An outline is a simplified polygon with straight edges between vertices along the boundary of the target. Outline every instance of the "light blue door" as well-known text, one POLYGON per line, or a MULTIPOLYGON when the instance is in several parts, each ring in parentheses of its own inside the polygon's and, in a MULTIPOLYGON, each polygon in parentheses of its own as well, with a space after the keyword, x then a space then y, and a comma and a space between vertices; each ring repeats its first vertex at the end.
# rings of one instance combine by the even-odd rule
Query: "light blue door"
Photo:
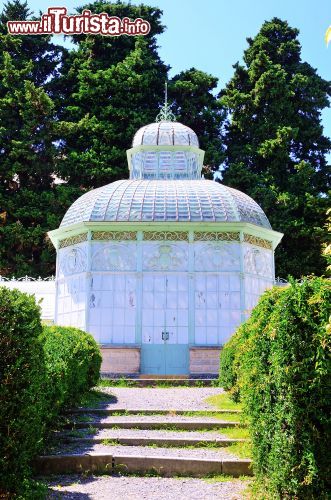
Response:
POLYGON ((141 363, 141 372, 145 374, 172 375, 189 373, 188 326, 188 279, 186 274, 175 274, 169 275, 157 275, 147 274, 143 277, 142 330, 141 363))

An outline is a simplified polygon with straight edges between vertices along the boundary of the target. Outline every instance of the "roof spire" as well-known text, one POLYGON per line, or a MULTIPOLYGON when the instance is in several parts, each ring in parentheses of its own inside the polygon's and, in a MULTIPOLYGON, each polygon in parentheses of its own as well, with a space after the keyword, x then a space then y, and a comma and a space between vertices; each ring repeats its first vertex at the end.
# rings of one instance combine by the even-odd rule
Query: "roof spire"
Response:
POLYGON ((165 101, 163 106, 162 106, 160 111, 156 118, 156 122, 165 121, 176 121, 176 118, 174 114, 171 110, 171 105, 168 105, 168 92, 167 81, 165 84, 165 101))

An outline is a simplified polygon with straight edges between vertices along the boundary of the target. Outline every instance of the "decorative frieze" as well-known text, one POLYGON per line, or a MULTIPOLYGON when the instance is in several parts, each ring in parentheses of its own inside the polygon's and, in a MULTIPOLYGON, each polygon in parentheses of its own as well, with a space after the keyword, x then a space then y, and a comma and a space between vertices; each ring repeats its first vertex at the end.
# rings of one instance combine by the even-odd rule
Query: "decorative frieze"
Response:
POLYGON ((238 232, 195 232, 194 235, 194 240, 197 241, 240 241, 240 233, 238 232))
POLYGON ((87 240, 87 233, 83 233, 75 236, 72 236, 68 238, 61 240, 59 244, 59 248, 64 248, 70 246, 75 245, 82 242, 87 240))
POLYGON ((153 241, 188 241, 189 237, 189 233, 184 231, 173 231, 175 232, 167 231, 145 231, 147 232, 143 232, 143 238, 144 240, 153 241))
POLYGON ((133 231, 95 231, 97 232, 92 232, 92 240, 107 241, 125 241, 136 240, 137 233, 133 231))
POLYGON ((248 243, 268 249, 272 250, 272 244, 270 241, 248 234, 244 234, 244 241, 248 243))

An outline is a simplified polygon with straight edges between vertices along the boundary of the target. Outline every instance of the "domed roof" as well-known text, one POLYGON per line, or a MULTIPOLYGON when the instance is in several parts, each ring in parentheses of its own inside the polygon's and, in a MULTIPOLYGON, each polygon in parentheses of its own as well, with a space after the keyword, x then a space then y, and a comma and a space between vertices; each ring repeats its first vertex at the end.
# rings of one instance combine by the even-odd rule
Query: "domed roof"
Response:
POLYGON ((132 146, 134 147, 143 145, 166 146, 194 146, 199 147, 199 142, 196 134, 192 129, 178 122, 168 121, 161 121, 146 125, 139 129, 134 136, 132 146))
POLYGON ((136 221, 157 222, 246 222, 270 229, 270 224, 262 209, 253 199, 237 190, 225 186, 214 181, 204 180, 182 180, 170 181, 129 179, 117 181, 89 192, 80 197, 69 209, 62 220, 61 227, 65 227, 81 222, 132 222, 136 221))

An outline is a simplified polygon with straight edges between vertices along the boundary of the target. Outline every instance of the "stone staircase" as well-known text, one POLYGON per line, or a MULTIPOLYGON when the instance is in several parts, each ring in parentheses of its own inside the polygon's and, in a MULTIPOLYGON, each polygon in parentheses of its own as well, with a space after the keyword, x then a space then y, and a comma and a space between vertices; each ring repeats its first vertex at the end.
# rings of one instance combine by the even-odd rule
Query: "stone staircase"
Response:
POLYGON ((66 416, 62 429, 54 433, 52 443, 44 455, 36 458, 35 465, 38 473, 43 475, 56 474, 92 473, 154 475, 169 477, 176 476, 198 477, 225 474, 235 477, 251 475, 251 461, 247 459, 240 459, 228 451, 227 447, 246 440, 238 439, 230 439, 221 433, 223 428, 233 428, 238 426, 238 410, 194 410, 190 409, 168 410, 163 408, 157 409, 112 408, 110 404, 105 407, 83 408, 72 409, 66 416))

